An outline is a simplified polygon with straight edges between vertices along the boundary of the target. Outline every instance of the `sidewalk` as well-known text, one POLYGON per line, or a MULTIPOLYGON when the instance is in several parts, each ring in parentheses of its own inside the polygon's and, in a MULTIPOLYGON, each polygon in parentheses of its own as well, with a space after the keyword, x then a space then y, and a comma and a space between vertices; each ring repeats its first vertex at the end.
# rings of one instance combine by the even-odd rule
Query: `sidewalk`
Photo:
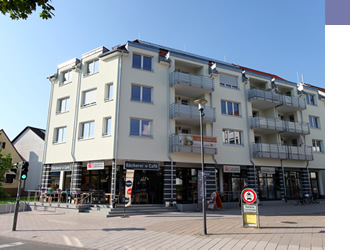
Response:
POLYGON ((207 229, 208 235, 203 235, 203 220, 202 213, 189 212, 185 213, 178 212, 153 215, 134 216, 129 218, 103 218, 98 216, 62 214, 47 212, 24 212, 19 214, 16 232, 12 232, 13 213, 0 215, 0 235, 3 236, 61 245, 91 249, 268 249, 325 249, 325 229, 324 200, 320 204, 311 204, 307 206, 295 206, 291 204, 271 203, 264 203, 259 207, 260 215, 260 229, 242 227, 242 219, 239 208, 235 208, 222 211, 208 211, 207 218, 207 229))

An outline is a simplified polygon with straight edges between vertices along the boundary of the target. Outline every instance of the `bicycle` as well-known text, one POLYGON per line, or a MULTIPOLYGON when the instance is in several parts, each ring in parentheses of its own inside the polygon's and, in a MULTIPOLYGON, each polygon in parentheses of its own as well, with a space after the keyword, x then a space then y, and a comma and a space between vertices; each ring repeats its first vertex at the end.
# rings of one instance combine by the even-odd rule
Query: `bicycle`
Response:
POLYGON ((311 199, 305 196, 306 195, 302 196, 299 195, 298 199, 294 200, 293 204, 296 206, 299 205, 299 202, 301 205, 305 205, 309 204, 310 200, 311 199))

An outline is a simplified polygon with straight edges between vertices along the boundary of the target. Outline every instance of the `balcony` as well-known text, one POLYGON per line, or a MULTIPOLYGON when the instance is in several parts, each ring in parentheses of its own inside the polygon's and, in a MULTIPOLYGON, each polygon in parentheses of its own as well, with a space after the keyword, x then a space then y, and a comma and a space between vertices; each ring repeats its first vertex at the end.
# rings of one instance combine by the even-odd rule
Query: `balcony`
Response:
POLYGON ((301 146, 301 147, 285 145, 278 144, 256 143, 254 144, 253 145, 253 158, 262 158, 293 160, 313 160, 313 156, 312 147, 310 146, 301 146))
MULTIPOLYGON (((170 111, 171 119, 175 119, 175 120, 180 122, 183 124, 194 125, 198 125, 199 123, 200 117, 200 113, 197 106, 178 104, 180 103, 173 103, 172 105, 171 103, 170 111)), ((203 117, 203 123, 212 123, 216 121, 216 109, 214 108, 205 107, 204 112, 205 115, 203 117)))
MULTIPOLYGON (((172 153, 176 152, 191 153, 201 154, 201 136, 199 135, 183 134, 172 134, 171 137, 171 151, 172 153)), ((203 136, 203 144, 204 154, 213 155, 217 154, 217 137, 215 137, 203 136)))
POLYGON ((288 96, 276 93, 272 91, 268 91, 257 89, 249 89, 248 92, 248 99, 252 104, 253 108, 266 109, 279 106, 279 111, 287 113, 306 109, 306 102, 304 98, 288 96))
POLYGON ((187 96, 196 97, 204 94, 213 92, 215 87, 214 86, 214 79, 209 77, 197 75, 195 75, 176 71, 171 73, 171 79, 170 83, 172 88, 173 86, 176 90, 177 94, 187 96))
POLYGON ((256 133, 261 134, 270 134, 278 132, 283 132, 281 133, 285 136, 294 136, 297 134, 310 134, 310 128, 308 123, 297 122, 285 121, 274 118, 260 117, 251 117, 251 128, 255 130, 256 133))

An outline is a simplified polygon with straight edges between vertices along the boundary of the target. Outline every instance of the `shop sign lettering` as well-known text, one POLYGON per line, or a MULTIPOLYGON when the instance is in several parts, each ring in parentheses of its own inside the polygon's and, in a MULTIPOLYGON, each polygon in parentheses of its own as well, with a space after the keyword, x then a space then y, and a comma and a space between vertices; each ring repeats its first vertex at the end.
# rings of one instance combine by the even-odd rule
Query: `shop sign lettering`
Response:
POLYGON ((137 170, 146 170, 159 171, 160 167, 158 162, 135 162, 126 161, 125 160, 124 169, 137 170))

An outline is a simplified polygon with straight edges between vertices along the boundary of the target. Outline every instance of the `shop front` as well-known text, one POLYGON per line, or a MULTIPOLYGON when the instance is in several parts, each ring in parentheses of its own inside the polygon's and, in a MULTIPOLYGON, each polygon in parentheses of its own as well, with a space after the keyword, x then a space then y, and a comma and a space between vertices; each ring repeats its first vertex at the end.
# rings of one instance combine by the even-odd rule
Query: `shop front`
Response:
POLYGON ((230 202, 239 201, 240 194, 242 190, 246 187, 248 187, 248 178, 247 171, 246 169, 239 166, 224 165, 222 168, 223 170, 222 174, 222 178, 219 177, 221 171, 217 171, 217 190, 221 190, 220 191, 219 193, 223 202, 230 202))
POLYGON ((259 171, 258 172, 259 194, 260 200, 272 200, 281 199, 281 193, 280 189, 281 187, 278 174, 276 174, 275 168, 271 167, 261 167, 259 171))

